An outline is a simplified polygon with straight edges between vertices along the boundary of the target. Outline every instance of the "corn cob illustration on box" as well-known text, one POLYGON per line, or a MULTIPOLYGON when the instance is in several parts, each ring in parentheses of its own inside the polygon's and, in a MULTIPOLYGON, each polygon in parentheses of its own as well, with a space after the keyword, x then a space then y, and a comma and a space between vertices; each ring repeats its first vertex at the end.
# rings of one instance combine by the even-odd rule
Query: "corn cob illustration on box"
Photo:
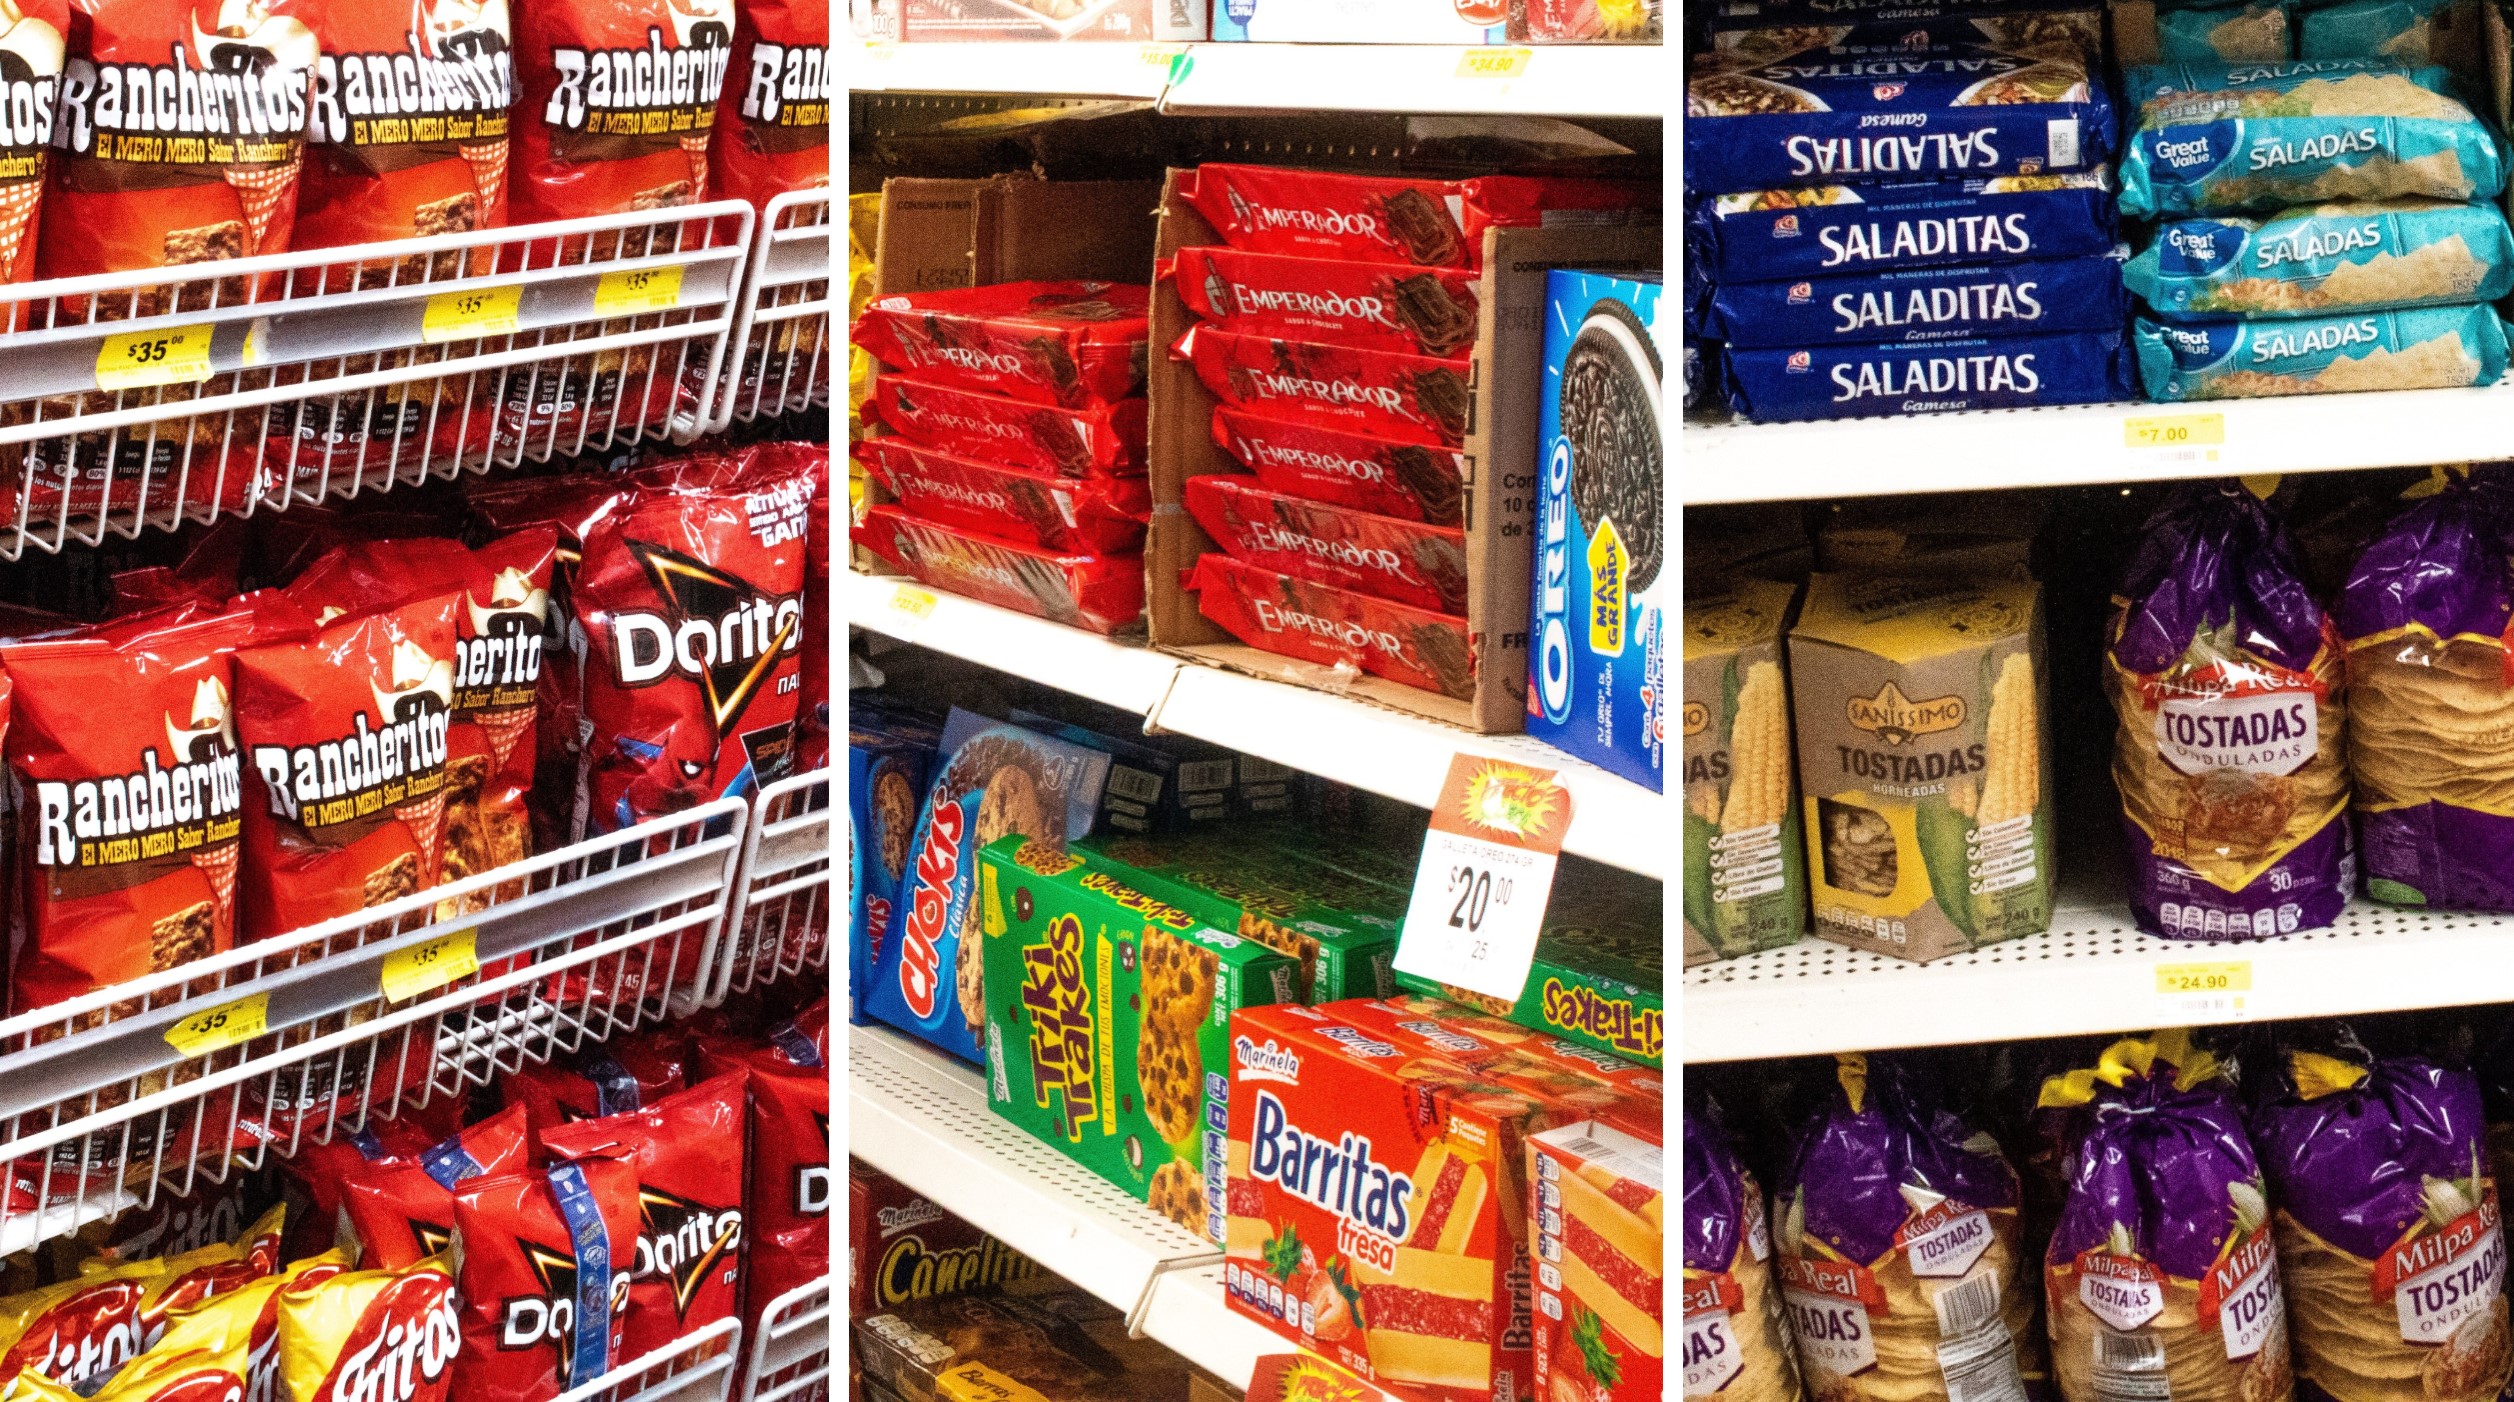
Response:
POLYGON ((1683 623, 1683 727, 1685 958, 1687 966, 1792 944, 1806 932, 1807 900, 1790 729, 1790 705, 1781 642, 1795 587, 1766 580, 1744 580, 1686 600, 1683 623))
POLYGON ((1822 938, 1901 958, 1927 960, 2043 931, 2051 915, 2054 865, 2041 588, 2025 577, 1967 580, 1820 573, 1812 577, 1788 645, 1813 931, 1822 938))

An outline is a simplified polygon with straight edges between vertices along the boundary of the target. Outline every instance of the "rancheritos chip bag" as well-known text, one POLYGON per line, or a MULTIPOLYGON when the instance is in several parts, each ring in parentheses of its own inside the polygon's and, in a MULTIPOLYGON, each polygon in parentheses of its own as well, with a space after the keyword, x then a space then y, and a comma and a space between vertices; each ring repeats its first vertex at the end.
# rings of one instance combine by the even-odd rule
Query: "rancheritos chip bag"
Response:
POLYGON ((2294 543, 2269 506, 2241 485, 2202 483, 2179 489, 2149 521, 2116 597, 2107 636, 2107 688, 2119 722, 2113 763, 2131 859, 2130 905, 2140 928, 2175 939, 2240 940, 2329 925, 2354 890, 2355 858, 2343 751, 2344 691, 2338 630, 2310 593, 2294 543))
POLYGON ((1727 1402, 1797 1402, 1802 1396, 1798 1366, 1774 1273, 1772 1246, 1762 1191, 1734 1154, 1722 1125, 1706 1105, 1689 1105, 1684 1116, 1682 1312, 1687 1398, 1720 1396, 1727 1402))

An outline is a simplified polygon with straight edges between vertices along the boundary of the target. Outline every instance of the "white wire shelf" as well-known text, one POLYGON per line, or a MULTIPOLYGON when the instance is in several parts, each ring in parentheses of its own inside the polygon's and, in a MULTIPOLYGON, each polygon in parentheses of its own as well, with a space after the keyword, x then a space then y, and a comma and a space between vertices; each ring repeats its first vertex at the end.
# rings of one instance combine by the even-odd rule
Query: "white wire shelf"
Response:
POLYGON ((0 1244, 58 1236, 87 1221, 244 1169, 516 1069, 699 1007, 719 980, 724 926, 750 808, 742 799, 725 799, 321 924, 0 1022, 0 1244))
POLYGON ((726 1318, 629 1362, 587 1383, 559 1395, 553 1402, 727 1402, 742 1341, 740 1320, 726 1318))
POLYGON ((1811 937, 1794 946, 1685 970, 1681 1018, 1684 1061, 1706 1062, 2144 1030, 2152 1027, 2330 1015, 2514 1001, 2514 961, 2504 956, 2514 919, 2353 902, 2333 927, 2241 944, 2176 942, 2140 932, 2120 904, 2077 898, 2065 887, 2050 932, 1917 966, 1811 937))
POLYGON ((1773 424, 1684 424, 1679 492, 1685 505, 2145 481, 2247 474, 2427 465, 2514 457, 2514 383, 2483 389, 2394 391, 2175 404, 2117 404, 1773 424))
POLYGON ((720 432, 737 419, 751 421, 830 404, 832 360, 839 349, 831 334, 831 192, 825 188, 784 193, 773 198, 764 210, 752 245, 712 429, 720 432))
POLYGON ((850 1026, 850 1152, 1128 1315, 1131 1327, 1239 1387, 1245 1387, 1260 1354, 1292 1352, 1291 1343, 1225 1307, 1221 1291, 1221 1251, 991 1112, 979 1071, 879 1029, 850 1026))
POLYGON ((1156 101, 1164 111, 1208 115, 1230 112, 1380 112, 1656 118, 1665 116, 1674 55, 1659 45, 1580 45, 1508 47, 1221 43, 1081 43, 879 43, 862 46, 848 74, 852 90, 1113 98, 1156 101))
POLYGON ((739 1387, 740 1402, 812 1402, 829 1397, 833 1325, 831 1305, 838 1282, 834 1277, 802 1285, 772 1300, 763 1313, 739 1387))
POLYGON ((765 786, 758 795, 747 824, 734 904, 726 925, 734 933, 709 1001, 719 1004, 725 996, 828 966, 832 815, 830 774, 824 769, 793 775, 765 786))
POLYGON ((1080 631, 903 580, 850 572, 844 580, 844 615, 851 624, 1144 715, 1147 727, 1192 736, 1426 808, 1435 800, 1452 756, 1461 751, 1513 759, 1556 770, 1575 805, 1565 850, 1661 880, 1671 844, 1662 796, 1526 736, 1481 735, 1366 701, 1241 674, 1080 631))

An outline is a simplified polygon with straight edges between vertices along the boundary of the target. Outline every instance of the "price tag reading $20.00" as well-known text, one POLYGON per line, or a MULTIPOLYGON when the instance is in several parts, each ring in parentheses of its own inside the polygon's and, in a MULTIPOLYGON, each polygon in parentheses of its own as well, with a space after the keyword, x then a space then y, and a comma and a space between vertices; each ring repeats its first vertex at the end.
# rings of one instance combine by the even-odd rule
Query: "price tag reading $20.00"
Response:
POLYGON ((1454 755, 1432 815, 1395 959, 1396 970, 1514 1002, 1523 991, 1573 806, 1554 771, 1486 755, 1454 755))

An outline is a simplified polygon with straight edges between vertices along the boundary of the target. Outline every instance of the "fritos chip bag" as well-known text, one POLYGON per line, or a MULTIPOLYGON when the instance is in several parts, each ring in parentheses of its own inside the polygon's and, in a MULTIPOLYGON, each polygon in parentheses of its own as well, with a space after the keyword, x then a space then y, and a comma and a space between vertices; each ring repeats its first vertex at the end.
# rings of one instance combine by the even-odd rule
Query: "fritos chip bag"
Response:
POLYGON ((455 1226, 455 1195, 462 1184, 478 1178, 521 1171, 529 1162, 526 1112, 517 1106, 495 1114, 416 1154, 353 1166, 341 1184, 340 1245, 355 1252, 358 1266, 366 1270, 410 1268, 448 1249, 455 1226))
POLYGON ((556 1162, 549 1167, 471 1181, 457 1194, 457 1256, 461 1275, 462 1347, 454 1372, 463 1402, 542 1402, 601 1375, 626 1358, 623 1335, 639 1226, 639 1185, 635 1166, 621 1157, 556 1162))
POLYGON ((440 1260, 402 1271, 361 1271, 338 1274, 278 1296, 278 1334, 284 1402, 446 1402, 463 1338, 454 1277, 440 1260))
POLYGON ((543 1136, 544 1147, 555 1161, 622 1157, 634 1165, 639 1187, 640 1230, 635 1249, 624 1357, 639 1357, 737 1312, 744 1232, 746 1072, 737 1069, 636 1110, 564 1126, 543 1136))
POLYGON ((2270 507, 2239 484, 2200 483, 2178 490, 2148 522, 2116 596, 2107 639, 2107 685, 2119 723, 2113 762, 2131 860, 2130 905, 2141 929, 2184 940, 2243 940, 2329 925, 2356 885, 2353 832, 2349 822, 2340 635, 2311 592, 2293 541, 2270 507))
POLYGON ((150 1352, 86 1394, 36 1373, 21 1375, 10 1395, 21 1402, 78 1402, 83 1396, 113 1402, 234 1402, 250 1395, 252 1362, 244 1344, 229 1348, 150 1352))
POLYGON ((702 1071, 711 1083, 735 1070, 748 1070, 751 1095, 751 1143, 744 1232, 749 1242, 749 1277, 745 1294, 745 1317, 753 1326, 766 1306, 784 1294, 827 1275, 831 1266, 829 1216, 832 1191, 827 1054, 827 1004, 825 999, 793 1021, 771 1030, 766 1045, 745 1045, 726 1039, 703 1039, 700 1048, 702 1071))
POLYGON ((171 1310, 200 1303, 270 1273, 276 1265, 281 1223, 275 1211, 235 1243, 216 1243, 172 1258, 120 1263, 92 1261, 73 1279, 0 1301, 0 1393, 23 1383, 23 1373, 47 1378, 79 1394, 92 1393, 151 1345, 166 1328, 171 1310))
MULTIPOLYGON (((298 201, 294 246, 306 250, 465 232, 499 226, 506 176, 509 111, 515 99, 507 0, 413 0, 412 4, 328 3, 307 12, 320 48, 311 91, 307 154, 298 201)), ((461 258, 445 254, 434 276, 461 276, 461 258)), ((369 269, 370 282, 390 264, 369 269)))
MULTIPOLYGON (((312 1286, 350 1269, 352 1263, 348 1252, 329 1249, 197 1305, 176 1311, 159 1340, 131 1371, 135 1373, 160 1357, 172 1357, 199 1352, 225 1356, 242 1349, 245 1366, 243 1402, 274 1402, 280 1386, 280 1359, 278 1345, 279 1298, 285 1291, 312 1286)), ((222 1393, 206 1402, 233 1402, 222 1393)), ((130 1380, 128 1371, 116 1384, 130 1380)))
MULTIPOLYGON (((54 139, 54 172, 44 203, 39 273, 46 279, 175 266, 289 250, 312 81, 320 50, 307 0, 75 0, 54 139)), ((139 300, 142 315, 174 311, 177 298, 162 290, 139 300)), ((219 286, 221 302, 239 301, 255 292, 241 278, 219 286)), ((208 305, 211 288, 201 284, 180 294, 184 307, 208 305)))
POLYGON ((2285 1306, 2263 1177, 2231 1088, 2214 1056, 2193 1047, 2186 1032, 2115 1041, 2095 1065, 2047 1078, 2038 1097, 2062 1145, 2065 1198, 2045 1258, 2045 1289, 2054 1368, 2065 1402, 2103 1402, 2130 1388, 2182 1402, 2286 1402, 2293 1394, 2285 1306))
POLYGON ((745 199, 762 208, 776 194, 829 185, 829 92, 836 57, 830 47, 830 6, 817 0, 742 0, 737 4, 730 71, 724 82, 716 130, 709 146, 715 197, 745 199))
MULTIPOLYGON (((142 1350, 154 1348, 176 1312, 216 1298, 277 1271, 285 1229, 285 1208, 274 1206, 233 1242, 214 1242, 174 1256, 138 1264, 155 1267, 161 1274, 142 1303, 139 1316, 142 1350)), ((111 1273, 117 1266, 93 1261, 81 1273, 111 1273)))
POLYGON ((733 53, 735 0, 545 0, 517 6, 516 49, 522 82, 514 144, 513 222, 518 224, 689 205, 705 200, 710 144, 733 53))
POLYGON ((33 278, 37 251, 36 218, 45 183, 48 137, 52 130, 65 58, 70 8, 68 0, 0 0, 0 201, 0 284, 26 282, 33 278))
POLYGON ((214 619, 160 630, 143 625, 119 642, 93 637, 0 647, 0 662, 19 691, 8 699, 6 756, 17 798, 18 880, 12 920, 16 956, 12 1011, 46 1006, 225 951, 233 946, 242 782, 240 753, 231 712, 232 654, 245 630, 239 620, 214 619))
POLYGON ((435 886, 443 848, 448 741, 454 690, 457 596, 450 593, 352 614, 309 628, 281 626, 295 637, 246 649, 236 656, 238 715, 251 760, 245 823, 244 920, 252 938, 275 936, 435 886))

